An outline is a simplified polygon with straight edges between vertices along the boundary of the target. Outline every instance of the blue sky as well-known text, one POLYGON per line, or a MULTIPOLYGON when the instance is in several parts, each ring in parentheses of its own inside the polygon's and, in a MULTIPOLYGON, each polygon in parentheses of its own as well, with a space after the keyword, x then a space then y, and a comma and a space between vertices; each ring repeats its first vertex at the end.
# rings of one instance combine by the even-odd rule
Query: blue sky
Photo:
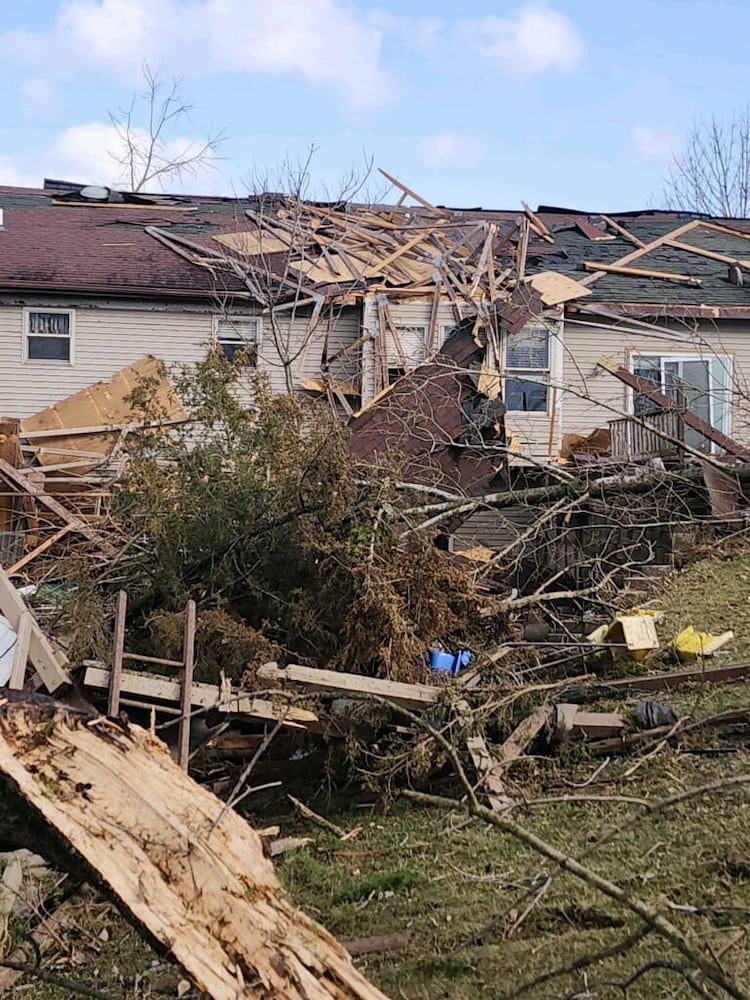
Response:
POLYGON ((0 183, 39 184, 45 175, 102 184, 117 181, 107 111, 128 102, 145 59, 182 80, 183 93, 197 106, 176 139, 188 141, 214 127, 227 132, 218 170, 184 181, 182 187, 201 193, 246 193, 248 178, 263 174, 272 185, 284 160, 304 160, 311 145, 317 147, 310 171, 315 188, 336 195, 343 174, 368 157, 434 202, 453 205, 513 208, 522 200, 610 212, 645 206, 658 196, 672 149, 678 149, 694 115, 726 115, 747 103, 747 40, 750 36, 750 3, 745 0, 509 0, 431 0, 59 0, 35 0, 24 4, 0 3, 0 84, 5 97, 0 124, 0 183))

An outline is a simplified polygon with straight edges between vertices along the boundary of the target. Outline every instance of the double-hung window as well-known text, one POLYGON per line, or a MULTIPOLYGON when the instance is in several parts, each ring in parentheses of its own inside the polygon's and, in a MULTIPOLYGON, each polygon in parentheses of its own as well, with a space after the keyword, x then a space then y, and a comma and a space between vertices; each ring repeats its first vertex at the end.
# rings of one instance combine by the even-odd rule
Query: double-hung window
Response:
POLYGON ((249 367, 256 367, 259 329, 259 322, 257 318, 247 317, 233 317, 231 318, 218 318, 217 323, 217 343, 225 358, 231 363, 239 362, 249 367))
POLYGON ((52 309, 47 310, 27 309, 24 312, 24 360, 29 361, 73 363, 73 314, 72 310, 52 309))
POLYGON ((547 412, 548 404, 548 389, 550 378, 550 338, 548 329, 543 326, 528 326, 515 333, 508 333, 505 339, 504 390, 504 403, 508 411, 525 412, 547 412))
MULTIPOLYGON (((730 434, 730 416, 732 360, 729 356, 716 355, 710 356, 670 354, 637 354, 632 356, 631 363, 633 373, 651 383, 658 391, 684 405, 685 409, 724 434, 730 434)), ((632 392, 632 407, 634 415, 646 415, 659 409, 658 405, 642 393, 632 392)), ((686 444, 696 448, 710 450, 711 446, 704 436, 692 428, 686 427, 684 431, 686 444)))

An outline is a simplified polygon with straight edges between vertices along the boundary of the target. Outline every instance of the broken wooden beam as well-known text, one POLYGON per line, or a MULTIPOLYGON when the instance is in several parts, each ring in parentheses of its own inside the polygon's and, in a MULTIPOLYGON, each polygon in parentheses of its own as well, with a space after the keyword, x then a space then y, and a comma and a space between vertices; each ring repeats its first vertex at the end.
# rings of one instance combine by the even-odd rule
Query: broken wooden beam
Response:
POLYGON ((287 682, 303 687, 308 691, 338 693, 353 698, 375 696, 409 709, 422 709, 435 703, 440 696, 440 688, 422 684, 410 684, 298 665, 290 665, 281 669, 275 662, 261 665, 256 675, 259 680, 280 686, 287 682))
MULTIPOLYGON (((283 725, 290 728, 319 728, 318 716, 314 712, 297 707, 280 704, 237 691, 225 697, 217 686, 193 681, 190 700, 193 707, 211 708, 216 707, 229 714, 244 715, 263 721, 276 722, 283 718, 283 725)), ((159 675, 134 671, 122 670, 120 678, 120 694, 141 697, 145 702, 165 702, 175 706, 181 702, 182 686, 181 680, 159 675)), ((103 665, 89 661, 86 665, 83 683, 85 687, 110 690, 110 670, 103 665)))
POLYGON ((198 989, 216 1000, 262 998, 277 1000, 385 1000, 354 966, 345 948, 322 927, 292 905, 280 885, 258 834, 241 817, 174 764, 165 747, 143 729, 70 709, 46 699, 17 696, 0 704, 0 778, 6 795, 4 808, 24 812, 58 849, 57 854, 69 867, 82 858, 93 880, 104 884, 135 922, 169 951, 198 989))
MULTIPOLYGON (((28 657, 38 673, 48 692, 52 694, 71 684, 71 679, 68 670, 69 662, 62 652, 56 652, 32 615, 28 624, 30 632, 28 642, 28 657)), ((0 567, 0 611, 8 621, 12 629, 18 633, 24 616, 28 614, 28 610, 21 596, 15 588, 4 570, 0 567)))

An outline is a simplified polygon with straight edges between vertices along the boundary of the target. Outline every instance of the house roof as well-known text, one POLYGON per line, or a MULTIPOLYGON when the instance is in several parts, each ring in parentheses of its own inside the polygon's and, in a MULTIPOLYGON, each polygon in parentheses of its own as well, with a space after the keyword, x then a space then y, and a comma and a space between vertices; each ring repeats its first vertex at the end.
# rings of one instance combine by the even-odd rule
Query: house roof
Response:
POLYGON ((63 292, 81 291, 111 295, 136 295, 205 298, 219 292, 246 292, 245 286, 232 276, 197 267, 151 237, 146 228, 153 225, 178 231, 222 232, 233 222, 224 205, 219 212, 213 204, 154 206, 123 204, 84 205, 61 202, 50 191, 0 187, 0 206, 3 212, 3 224, 0 230, 0 292, 13 290, 63 292))
POLYGON ((280 194, 264 194, 247 199, 139 194, 90 189, 65 181, 46 181, 43 188, 0 187, 4 224, 0 232, 0 289, 205 298, 220 293, 248 296, 275 275, 281 295, 306 294, 340 298, 375 290, 393 297, 429 293, 436 286, 463 309, 497 303, 519 323, 534 275, 552 271, 587 286, 586 298, 567 295, 574 308, 605 304, 625 313, 750 316, 750 220, 718 219, 655 210, 601 214, 547 206, 536 211, 435 207, 408 190, 413 205, 360 205, 316 202, 294 203, 280 194), (85 192, 105 192, 104 202, 83 196, 85 192))

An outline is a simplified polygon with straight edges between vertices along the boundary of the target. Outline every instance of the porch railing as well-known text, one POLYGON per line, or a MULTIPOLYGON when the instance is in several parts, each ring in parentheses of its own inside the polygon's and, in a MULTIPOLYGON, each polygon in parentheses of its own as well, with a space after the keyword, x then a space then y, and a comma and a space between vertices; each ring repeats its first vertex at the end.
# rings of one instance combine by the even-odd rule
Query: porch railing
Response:
POLYGON ((609 422, 611 442, 611 455, 617 458, 634 459, 652 456, 671 455, 679 451, 678 445, 662 435, 666 435, 678 441, 684 441, 684 426, 681 412, 677 410, 656 410, 634 417, 621 418, 609 422))

